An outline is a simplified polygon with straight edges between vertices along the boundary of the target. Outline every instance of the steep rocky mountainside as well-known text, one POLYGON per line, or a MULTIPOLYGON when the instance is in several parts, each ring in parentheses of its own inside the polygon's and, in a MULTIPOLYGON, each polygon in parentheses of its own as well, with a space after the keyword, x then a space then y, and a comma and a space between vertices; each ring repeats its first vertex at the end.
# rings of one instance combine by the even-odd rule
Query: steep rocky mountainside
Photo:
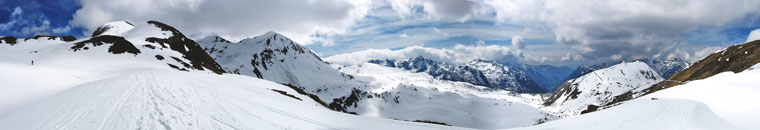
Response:
POLYGON ((653 86, 646 90, 647 94, 664 89, 693 80, 697 80, 706 78, 722 72, 729 71, 736 73, 741 72, 760 62, 760 40, 758 40, 742 44, 732 46, 711 54, 699 61, 693 64, 687 68, 677 72, 672 76, 666 80, 653 86))
POLYGON ((574 115, 596 110, 600 106, 606 105, 614 101, 614 97, 630 91, 640 91, 655 83, 659 82, 663 80, 656 72, 643 62, 625 62, 610 67, 594 71, 575 79, 569 81, 563 84, 548 98, 544 104, 552 110, 556 112, 564 113, 567 115, 574 115))
POLYGON ((704 58, 694 63, 689 67, 677 72, 670 77, 640 92, 631 91, 617 97, 616 98, 614 103, 626 101, 636 98, 640 96, 652 93, 675 86, 687 83, 690 81, 704 79, 719 73, 730 71, 731 72, 738 73, 747 69, 760 62, 760 40, 732 46, 726 48, 711 54, 704 58))
MULTIPOLYGON (((59 64, 74 65, 64 63, 67 59, 77 61, 84 59, 76 59, 89 56, 91 61, 111 61, 114 65, 120 63, 137 67, 149 67, 172 68, 183 71, 196 70, 204 71, 207 70, 219 74, 224 72, 218 64, 193 41, 184 36, 181 32, 174 28, 161 22, 151 21, 135 25, 124 21, 118 21, 105 24, 99 27, 98 34, 92 37, 84 38, 77 40, 71 36, 47 36, 41 35, 29 38, 19 39, 11 37, 4 37, 1 39, 11 46, 2 48, 10 52, 23 51, 21 52, 9 54, 20 58, 15 58, 12 60, 19 60, 23 59, 33 64, 59 64), (59 58, 42 58, 51 55, 59 58)), ((75 62, 82 64, 71 67, 79 67, 90 66, 91 63, 83 62, 75 62)))
POLYGON ((301 89, 305 93, 314 95, 316 99, 325 103, 324 105, 334 110, 345 112, 349 112, 349 106, 353 106, 356 101, 358 94, 367 92, 360 91, 367 85, 353 79, 353 76, 340 72, 321 59, 313 52, 294 42, 288 38, 272 31, 262 35, 242 40, 238 42, 232 42, 221 37, 217 36, 210 36, 197 40, 207 53, 217 61, 227 73, 239 74, 268 80, 288 85, 295 89, 301 89))

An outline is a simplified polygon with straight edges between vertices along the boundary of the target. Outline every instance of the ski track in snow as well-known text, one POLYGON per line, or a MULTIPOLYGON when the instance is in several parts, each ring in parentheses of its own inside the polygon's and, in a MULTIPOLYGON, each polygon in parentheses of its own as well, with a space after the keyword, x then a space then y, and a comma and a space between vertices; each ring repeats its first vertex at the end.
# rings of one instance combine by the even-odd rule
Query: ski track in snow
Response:
MULTIPOLYGON (((464 129, 460 128, 427 124, 357 116, 331 111, 310 100, 300 101, 279 94, 269 90, 269 88, 287 91, 289 93, 296 93, 288 88, 275 83, 244 76, 232 75, 220 76, 203 72, 186 72, 155 70, 158 72, 137 72, 78 85, 55 95, 50 98, 17 111, 0 119, 0 126, 10 129, 335 129, 339 130, 358 129, 414 128, 419 129, 464 129), (381 127, 363 128, 376 125, 381 127), (221 78, 230 78, 225 81, 221 78)), ((302 95, 297 95, 303 99, 310 99, 302 95)))

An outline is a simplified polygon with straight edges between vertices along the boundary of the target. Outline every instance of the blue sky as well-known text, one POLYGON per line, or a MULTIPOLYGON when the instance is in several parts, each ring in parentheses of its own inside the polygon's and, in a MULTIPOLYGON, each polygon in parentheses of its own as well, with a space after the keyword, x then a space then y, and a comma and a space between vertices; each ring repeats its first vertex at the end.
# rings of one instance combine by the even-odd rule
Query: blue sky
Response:
POLYGON ((71 26, 69 21, 73 19, 73 13, 81 7, 77 4, 76 0, 3 0, 0 4, 0 25, 6 25, 4 26, 0 26, 1 35, 5 36, 9 35, 19 37, 28 37, 33 36, 36 34, 59 35, 72 35, 78 37, 82 35, 82 30, 83 29, 71 26), (19 14, 15 16, 11 16, 15 12, 19 14), (54 33, 53 29, 58 29, 54 33), (44 21, 48 21, 46 25, 44 21))
POLYGON ((522 62, 531 64, 574 65, 642 58, 681 58, 694 61, 720 48, 744 42, 750 31, 760 28, 760 8, 751 5, 760 5, 759 1, 749 0, 702 1, 652 1, 630 0, 608 1, 601 0, 581 1, 556 1, 482 0, 333 0, 307 1, 229 0, 224 2, 204 0, 133 0, 129 1, 113 0, 1 0, 0 6, 0 36, 30 37, 37 34, 85 36, 102 23, 120 20, 136 21, 157 20, 173 25, 193 38, 200 38, 211 35, 219 35, 234 41, 259 35, 269 31, 274 31, 287 36, 334 62, 342 62, 359 59, 388 58, 407 58, 419 56, 437 57, 443 61, 459 63, 474 59, 498 60, 508 62, 522 62))

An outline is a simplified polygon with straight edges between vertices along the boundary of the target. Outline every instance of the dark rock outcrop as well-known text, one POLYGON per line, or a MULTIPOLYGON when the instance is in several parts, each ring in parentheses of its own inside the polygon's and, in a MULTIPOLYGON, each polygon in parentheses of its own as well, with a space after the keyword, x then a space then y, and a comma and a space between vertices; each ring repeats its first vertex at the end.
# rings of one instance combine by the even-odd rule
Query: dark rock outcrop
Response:
POLYGON ((138 49, 131 43, 122 37, 117 36, 113 36, 105 35, 104 36, 100 36, 91 38, 91 39, 75 43, 70 49, 73 51, 87 50, 90 48, 85 45, 92 45, 92 47, 100 46, 106 44, 111 44, 111 45, 107 51, 114 54, 131 53, 136 55, 142 52, 138 49))
POLYGON ((0 37, 0 42, 1 42, 11 45, 15 45, 17 42, 17 38, 12 36, 7 36, 5 37, 0 37))
POLYGON ((150 37, 146 39, 147 42, 158 43, 163 48, 169 48, 182 54, 184 58, 189 60, 192 68, 200 70, 208 69, 218 74, 221 74, 225 72, 217 62, 211 57, 194 41, 188 38, 183 34, 175 28, 160 22, 154 21, 148 21, 148 23, 153 25, 159 28, 163 31, 168 31, 172 33, 172 36, 165 38, 150 37))
POLYGON ((35 39, 46 38, 48 40, 59 40, 67 42, 75 41, 77 39, 74 37, 69 35, 67 36, 57 36, 41 35, 36 35, 34 36, 29 38, 25 38, 24 41, 30 40, 31 39, 35 39))

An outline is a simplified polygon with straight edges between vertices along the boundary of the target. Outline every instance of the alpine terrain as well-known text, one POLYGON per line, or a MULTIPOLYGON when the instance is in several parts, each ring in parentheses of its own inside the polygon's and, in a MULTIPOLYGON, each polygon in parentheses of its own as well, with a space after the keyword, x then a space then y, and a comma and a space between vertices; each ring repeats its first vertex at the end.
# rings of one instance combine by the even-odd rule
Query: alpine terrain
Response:
MULTIPOLYGON (((233 41, 214 34, 230 33, 207 31, 225 27, 201 21, 203 27, 189 26, 199 21, 166 20, 168 22, 147 21, 116 21, 94 26, 82 36, 56 36, 61 30, 21 38, 11 29, 13 36, 0 36, 0 129, 18 130, 37 129, 267 129, 412 129, 416 130, 485 129, 543 130, 548 129, 701 129, 713 130, 732 129, 760 129, 758 94, 760 71, 760 40, 729 46, 697 60, 690 58, 647 59, 636 56, 629 58, 614 54, 606 63, 580 63, 583 58, 563 58, 561 65, 575 65, 576 69, 543 62, 552 62, 550 58, 530 56, 526 53, 544 45, 525 46, 521 36, 512 37, 512 49, 481 40, 474 46, 455 45, 455 49, 416 47, 397 49, 369 49, 365 52, 344 54, 358 57, 375 56, 382 58, 367 58, 346 64, 325 61, 319 54, 334 48, 360 48, 378 39, 350 39, 374 30, 352 26, 345 32, 324 28, 315 29, 293 24, 299 31, 304 30, 313 43, 299 43, 305 36, 290 29, 278 32, 270 31, 263 34, 233 41), (356 46, 330 44, 328 38, 347 38, 338 42, 362 41, 356 46), (433 60, 426 56, 436 54, 467 59, 454 61, 444 58, 433 60), (515 57, 534 59, 509 61, 515 57), (357 33, 350 36, 341 33, 357 33)), ((297 11, 308 6, 281 6, 273 1, 266 12, 271 18, 288 17, 276 9, 283 7, 297 11)), ((438 29, 436 22, 424 29, 443 35, 465 39, 470 37, 451 32, 455 27, 438 29)), ((412 39, 426 39, 410 31, 396 34, 389 28, 391 36, 380 36, 375 38, 412 39)), ((11 13, 11 20, 18 20, 30 12, 18 6, 11 13)), ((194 14, 207 11, 210 6, 204 1, 201 6, 190 5, 194 14)), ((21 25, 14 22, 0 23, 1 35, 5 35, 9 27, 21 25)), ((427 1, 420 5, 408 5, 424 12, 439 11, 428 7, 427 1)), ((388 3, 390 7, 372 8, 368 10, 398 10, 397 6, 410 3, 388 3)), ((270 22, 261 21, 262 29, 282 30, 270 22)), ((331 5, 353 9, 353 5, 334 1, 331 5)), ((372 13, 371 20, 384 21, 377 16, 397 13, 372 13)), ((183 12, 178 8, 165 8, 173 11, 155 13, 159 18, 164 13, 183 12)), ((310 17, 275 22, 291 24, 310 17)), ((353 16, 358 14, 327 10, 332 13, 353 16)), ((370 46, 379 48, 397 45, 388 43, 370 46)), ((647 49, 646 54, 654 53, 660 49, 647 49)), ((49 28, 43 27, 25 29, 31 31, 49 28)), ((485 8, 486 14, 499 14, 485 8)), ((256 12, 245 12, 254 19, 256 12)), ((147 8, 136 12, 155 12, 147 8)), ((323 5, 319 0, 308 4, 323 5)), ((241 26, 240 32, 252 28, 241 26)), ((308 25, 320 25, 326 23, 315 22, 308 25)), ((306 10, 310 12, 321 12, 325 10, 306 10)), ((318 16, 327 19, 335 19, 330 16, 318 16)), ((462 21, 454 25, 472 23, 462 21)), ((58 26, 47 21, 47 26, 58 26)), ((534 33, 523 30, 523 35, 534 33)), ((87 9, 99 6, 86 5, 87 9)))

